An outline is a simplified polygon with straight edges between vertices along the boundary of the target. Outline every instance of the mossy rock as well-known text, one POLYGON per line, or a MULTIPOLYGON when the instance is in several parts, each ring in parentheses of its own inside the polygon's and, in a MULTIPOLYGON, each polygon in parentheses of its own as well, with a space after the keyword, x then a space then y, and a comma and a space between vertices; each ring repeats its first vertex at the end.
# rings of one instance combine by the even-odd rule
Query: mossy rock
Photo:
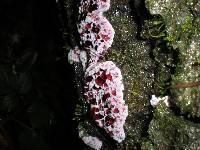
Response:
POLYGON ((195 150, 199 148, 200 146, 200 140, 199 142, 200 134, 200 125, 186 120, 182 117, 180 116, 176 116, 166 107, 164 103, 162 103, 155 109, 154 116, 154 117, 149 126, 149 130, 148 131, 150 140, 149 141, 151 145, 151 141, 155 147, 153 148, 156 149, 162 149, 166 150, 177 149, 175 150, 188 149, 195 150))
POLYGON ((176 68, 175 71, 171 77, 172 78, 171 83, 171 88, 170 90, 172 94, 174 102, 180 109, 182 114, 188 114, 192 117, 200 117, 200 109, 199 104, 200 100, 199 96, 200 90, 199 84, 197 84, 200 80, 200 67, 198 64, 200 53, 199 48, 200 50, 200 25, 199 27, 200 19, 199 15, 200 2, 196 0, 191 0, 189 1, 185 0, 181 1, 169 0, 153 0, 155 1, 146 0, 146 6, 149 10, 151 14, 157 15, 161 15, 164 20, 166 33, 165 40, 168 41, 168 44, 178 51, 176 68))

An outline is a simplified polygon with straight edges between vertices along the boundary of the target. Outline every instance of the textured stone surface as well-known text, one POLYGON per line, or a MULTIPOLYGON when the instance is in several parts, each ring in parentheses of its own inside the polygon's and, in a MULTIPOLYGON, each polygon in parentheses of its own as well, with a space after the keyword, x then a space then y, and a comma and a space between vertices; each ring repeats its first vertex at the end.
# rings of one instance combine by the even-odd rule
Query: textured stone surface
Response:
POLYGON ((111 2, 111 6, 110 10, 106 14, 108 19, 112 25, 115 31, 115 36, 113 44, 110 51, 106 57, 107 60, 111 60, 116 63, 121 70, 125 87, 124 93, 124 97, 125 101, 129 108, 129 114, 126 121, 125 125, 126 133, 126 139, 125 143, 127 148, 136 146, 136 143, 140 142, 145 124, 146 118, 149 112, 148 108, 149 102, 149 95, 152 89, 152 84, 154 80, 154 63, 151 59, 149 55, 150 50, 150 46, 145 42, 141 41, 136 38, 137 32, 137 26, 133 19, 132 13, 130 8, 129 1, 125 0, 126 1, 113 0, 111 2))
POLYGON ((195 150, 199 148, 200 146, 200 140, 199 142, 200 134, 200 124, 196 124, 186 120, 184 118, 175 116, 170 109, 168 109, 165 105, 163 101, 155 110, 154 113, 154 117, 149 126, 149 130, 148 131, 150 140, 148 141, 144 141, 143 146, 144 147, 146 146, 147 149, 165 149, 165 150, 176 149, 190 149, 195 150), (148 145, 150 146, 147 148, 147 144, 148 145), (152 146, 152 142, 153 144, 155 146, 152 146))
POLYGON ((171 91, 173 95, 173 98, 175 102, 180 108, 183 113, 193 117, 200 117, 200 85, 196 86, 195 82, 200 82, 200 67, 198 62, 200 54, 200 28, 199 23, 200 19, 199 14, 200 2, 195 0, 186 1, 186 0, 182 1, 168 0, 162 1, 164 0, 156 0, 152 1, 146 0, 146 4, 152 14, 158 14, 163 17, 166 28, 167 36, 165 37, 169 44, 173 46, 173 48, 178 50, 178 63, 175 72, 172 76, 172 80, 171 82, 172 86, 171 91))

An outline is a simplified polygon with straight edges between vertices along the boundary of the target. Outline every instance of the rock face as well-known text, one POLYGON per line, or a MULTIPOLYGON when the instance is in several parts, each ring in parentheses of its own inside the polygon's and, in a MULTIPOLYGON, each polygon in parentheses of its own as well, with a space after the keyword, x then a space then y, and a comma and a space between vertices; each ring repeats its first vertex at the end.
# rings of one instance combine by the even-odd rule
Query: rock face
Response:
POLYGON ((106 54, 106 59, 111 60, 116 63, 119 68, 120 68, 123 75, 123 80, 125 89, 124 94, 125 101, 129 108, 129 114, 126 120, 125 126, 126 134, 126 139, 124 143, 125 146, 123 148, 132 149, 137 149, 137 143, 140 143, 142 139, 142 134, 144 134, 144 129, 146 125, 150 111, 148 108, 149 104, 149 96, 153 89, 154 73, 154 69, 155 65, 150 56, 150 46, 147 41, 142 41, 137 38, 138 30, 136 22, 134 20, 135 14, 132 13, 133 6, 133 0, 131 3, 127 0, 119 1, 121 0, 112 0, 111 3, 111 9, 105 14, 115 30, 115 36, 112 47, 112 51, 109 51, 107 55, 106 54))
MULTIPOLYGON (((149 140, 143 141, 142 146, 143 149, 198 149, 199 145, 200 125, 199 127, 200 107, 199 108, 200 100, 200 68, 199 63, 200 49, 199 10, 200 5, 199 1, 183 1, 165 0, 167 1, 156 0, 152 1, 146 0, 146 5, 150 12, 154 15, 154 19, 149 20, 145 22, 150 33, 154 33, 154 35, 150 34, 148 36, 155 39, 160 42, 155 48, 153 52, 157 62, 164 65, 165 68, 159 66, 160 70, 159 71, 169 75, 171 73, 171 79, 162 73, 160 73, 161 77, 158 85, 165 84, 166 90, 170 95, 172 107, 167 108, 164 103, 158 105, 154 111, 154 115, 153 119, 150 123, 148 132, 149 134, 149 140), (159 45, 161 42, 166 44, 165 49, 159 45), (153 25, 155 29, 152 31, 153 25), (159 32, 157 32, 159 28, 159 32)), ((157 90, 161 93, 162 90, 157 90)))
POLYGON ((166 107, 164 102, 163 102, 159 104, 159 106, 155 109, 154 113, 154 117, 149 126, 149 130, 148 131, 150 140, 143 141, 142 145, 142 149, 150 150, 151 149, 164 149, 168 150, 173 149, 190 149, 195 150, 199 148, 200 144, 199 137, 200 139, 200 124, 195 124, 180 117, 175 116, 172 111, 168 108, 166 107))
POLYGON ((173 48, 178 50, 178 58, 177 56, 178 63, 176 67, 175 72, 172 76, 172 80, 171 82, 172 86, 171 91, 173 95, 173 99, 175 103, 179 106, 183 114, 187 114, 193 117, 200 117, 200 109, 199 105, 200 101, 200 69, 199 65, 200 51, 200 28, 199 24, 200 18, 200 2, 193 0, 189 1, 161 0, 153 0, 155 1, 146 0, 146 5, 149 9, 152 14, 158 14, 162 16, 164 20, 166 28, 166 32, 167 34, 165 38, 173 48))

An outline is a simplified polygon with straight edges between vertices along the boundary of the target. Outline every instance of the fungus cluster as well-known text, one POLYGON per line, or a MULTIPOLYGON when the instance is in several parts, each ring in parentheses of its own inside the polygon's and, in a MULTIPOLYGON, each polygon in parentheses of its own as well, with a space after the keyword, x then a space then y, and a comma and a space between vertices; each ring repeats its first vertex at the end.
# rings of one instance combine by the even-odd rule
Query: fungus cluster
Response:
POLYGON ((122 77, 120 69, 111 61, 100 62, 100 57, 104 56, 112 44, 115 32, 108 20, 103 16, 103 12, 107 11, 110 6, 110 0, 81 0, 79 8, 79 21, 77 25, 78 30, 80 37, 80 47, 84 50, 79 50, 78 47, 69 51, 68 59, 72 61, 77 62, 81 61, 84 69, 86 67, 85 73, 85 77, 84 92, 85 98, 90 105, 90 115, 97 125, 105 130, 112 138, 118 142, 120 142, 125 139, 125 135, 123 127, 125 121, 128 114, 128 108, 125 104, 125 102, 123 99, 123 94, 124 86, 122 82, 122 77), (86 52, 89 59, 87 61, 86 52), (85 59, 82 59, 84 55, 85 59), (83 51, 85 52, 83 56, 83 51), (79 55, 82 54, 82 56, 79 55))
POLYGON ((108 0, 82 0, 79 9, 79 22, 77 25, 80 36, 81 41, 80 42, 81 47, 86 50, 89 54, 90 60, 88 61, 92 62, 96 62, 99 60, 100 56, 103 56, 111 46, 113 41, 114 35, 114 30, 108 20, 103 16, 103 12, 107 11, 109 9, 110 5, 110 1, 108 0))
POLYGON ((87 68, 85 76, 86 76, 86 80, 84 88, 85 90, 85 95, 87 100, 91 105, 90 109, 90 113, 95 122, 101 127, 104 128, 107 133, 109 133, 112 138, 119 142, 121 142, 125 137, 124 128, 123 130, 123 125, 128 114, 128 110, 123 99, 123 94, 124 86, 122 82, 122 78, 121 71, 116 67, 114 63, 110 61, 107 61, 102 63, 96 64, 94 66, 94 64, 87 68))
POLYGON ((90 56, 90 62, 97 62, 100 56, 103 56, 111 46, 113 41, 114 35, 114 31, 111 25, 105 17, 101 14, 88 14, 84 20, 82 20, 78 26, 78 31, 80 35, 80 40, 81 38, 80 45, 86 50, 87 50, 90 56))

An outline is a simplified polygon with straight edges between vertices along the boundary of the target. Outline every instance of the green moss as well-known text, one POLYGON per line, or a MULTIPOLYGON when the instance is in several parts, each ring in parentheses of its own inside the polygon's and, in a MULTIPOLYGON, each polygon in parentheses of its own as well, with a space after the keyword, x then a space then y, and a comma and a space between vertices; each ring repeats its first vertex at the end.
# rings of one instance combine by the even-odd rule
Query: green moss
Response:
POLYGON ((172 42, 175 40, 175 37, 171 35, 169 35, 165 37, 165 40, 171 43, 172 42))
POLYGON ((154 147, 152 142, 150 140, 146 139, 145 138, 141 144, 141 150, 155 150, 155 147, 154 147))
POLYGON ((164 25, 165 27, 164 21, 161 17, 157 16, 154 16, 152 19, 144 20, 144 24, 142 32, 140 33, 141 37, 149 39, 151 38, 152 39, 159 39, 166 36, 166 33, 164 31, 164 25))
POLYGON ((200 56, 198 56, 195 62, 197 65, 200 65, 200 56))
POLYGON ((192 22, 193 18, 192 20, 191 16, 186 16, 185 22, 182 24, 182 31, 185 32, 191 31, 193 28, 192 22))

